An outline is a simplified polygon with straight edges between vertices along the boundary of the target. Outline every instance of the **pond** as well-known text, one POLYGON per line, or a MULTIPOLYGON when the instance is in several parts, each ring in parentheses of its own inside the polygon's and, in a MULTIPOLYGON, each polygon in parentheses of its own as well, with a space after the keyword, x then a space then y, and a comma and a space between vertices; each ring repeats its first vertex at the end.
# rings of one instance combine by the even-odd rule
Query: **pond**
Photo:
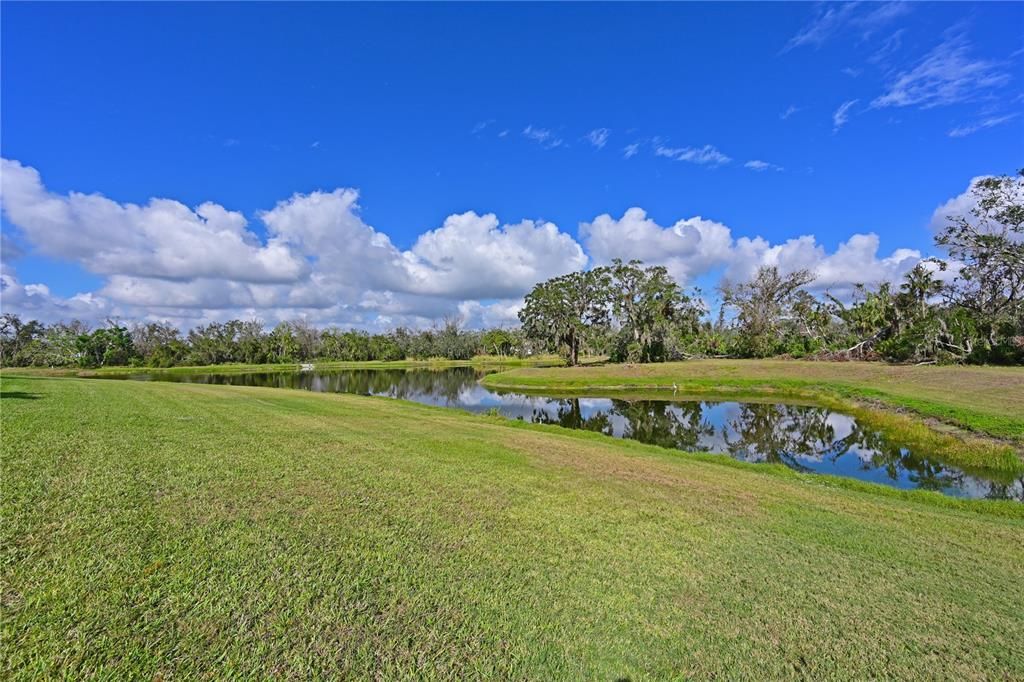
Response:
POLYGON ((821 407, 785 403, 708 400, 637 399, 543 396, 491 390, 477 382, 484 372, 470 367, 435 370, 334 370, 326 371, 187 374, 141 373, 121 378, 285 388, 389 397, 480 413, 495 411, 508 418, 586 430, 690 452, 722 453, 743 461, 780 463, 800 471, 830 474, 907 489, 923 488, 958 497, 1024 500, 1024 479, 1001 480, 996 476, 970 475, 862 425, 855 417, 821 407))

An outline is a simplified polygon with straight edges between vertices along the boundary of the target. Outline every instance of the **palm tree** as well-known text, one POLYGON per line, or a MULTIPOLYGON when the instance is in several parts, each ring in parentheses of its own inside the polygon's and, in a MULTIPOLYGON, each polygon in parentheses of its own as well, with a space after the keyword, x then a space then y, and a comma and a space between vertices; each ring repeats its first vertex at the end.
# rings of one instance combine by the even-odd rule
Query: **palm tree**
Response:
POLYGON ((928 307, 927 300, 941 292, 943 284, 935 278, 931 269, 925 267, 922 263, 918 263, 915 267, 906 274, 900 288, 904 295, 916 306, 920 317, 925 317, 928 307))

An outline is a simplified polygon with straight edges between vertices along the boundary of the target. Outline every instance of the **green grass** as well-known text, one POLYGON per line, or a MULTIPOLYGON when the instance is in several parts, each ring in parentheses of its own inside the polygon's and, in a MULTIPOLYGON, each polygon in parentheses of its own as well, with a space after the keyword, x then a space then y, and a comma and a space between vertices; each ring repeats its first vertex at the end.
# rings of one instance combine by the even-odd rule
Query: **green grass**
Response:
MULTIPOLYGON (((166 368, 115 366, 86 369, 71 367, 44 368, 34 367, 10 367, 3 370, 8 376, 35 376, 88 377, 147 373, 170 374, 272 372, 294 372, 300 369, 301 363, 246 364, 242 363, 225 363, 227 364, 178 366, 166 368)), ((443 358, 414 359, 395 361, 327 361, 311 363, 318 370, 367 369, 402 369, 419 368, 442 369, 456 367, 499 367, 503 368, 556 366, 564 364, 564 360, 555 355, 540 355, 529 358, 521 358, 510 356, 480 355, 468 360, 450 360, 443 358)))
POLYGON ((845 363, 778 360, 701 360, 684 362, 642 365, 609 365, 569 368, 531 368, 517 369, 486 377, 483 382, 492 388, 600 392, 647 389, 666 390, 676 384, 683 393, 738 392, 752 394, 875 401, 933 418, 987 435, 1024 443, 1024 367, 897 366, 880 363, 854 362, 845 363))
POLYGON ((1024 674, 1024 506, 1007 502, 960 501, 925 492, 907 492, 711 456, 692 456, 581 432, 523 424, 391 400, 281 390, 186 384, 5 377, 2 381, 2 675, 4 679, 112 677, 137 679, 370 677, 583 679, 716 677, 721 679, 842 678, 1021 679, 1024 674))

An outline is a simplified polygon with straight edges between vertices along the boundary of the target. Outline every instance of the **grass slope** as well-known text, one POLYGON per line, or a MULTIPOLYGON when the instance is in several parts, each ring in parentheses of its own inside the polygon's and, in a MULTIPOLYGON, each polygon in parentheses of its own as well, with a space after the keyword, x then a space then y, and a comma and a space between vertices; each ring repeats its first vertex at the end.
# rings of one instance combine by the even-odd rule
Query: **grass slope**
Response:
POLYGON ((670 389, 674 383, 683 391, 736 391, 869 399, 910 410, 992 436, 1024 442, 1024 368, 961 366, 897 366, 880 363, 856 362, 817 362, 782 360, 698 360, 683 362, 642 365, 609 365, 568 368, 530 368, 516 369, 486 377, 483 382, 492 388, 583 391, 670 389))
POLYGON ((691 456, 579 432, 516 423, 384 399, 241 387, 7 377, 2 378, 2 677, 259 678, 394 677, 583 679, 711 677, 728 678, 892 678, 1012 679, 1024 677, 1024 507, 1010 503, 960 502, 929 493, 906 493, 708 456, 691 456))

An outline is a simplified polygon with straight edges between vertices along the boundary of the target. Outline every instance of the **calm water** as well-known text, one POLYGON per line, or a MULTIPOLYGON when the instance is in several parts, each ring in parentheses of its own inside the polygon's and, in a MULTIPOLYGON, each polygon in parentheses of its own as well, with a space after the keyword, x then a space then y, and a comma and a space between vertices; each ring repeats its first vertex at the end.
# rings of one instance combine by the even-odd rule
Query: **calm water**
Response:
POLYGON ((903 488, 924 488, 959 497, 1024 499, 1024 479, 1007 481, 966 474, 860 425, 854 417, 815 406, 754 402, 548 397, 493 391, 477 383, 482 373, 469 367, 440 370, 364 370, 175 375, 154 373, 130 375, 131 379, 289 388, 399 398, 427 404, 483 412, 494 409, 509 418, 586 430, 682 450, 723 453, 743 461, 780 463, 800 471, 826 473, 903 488))

